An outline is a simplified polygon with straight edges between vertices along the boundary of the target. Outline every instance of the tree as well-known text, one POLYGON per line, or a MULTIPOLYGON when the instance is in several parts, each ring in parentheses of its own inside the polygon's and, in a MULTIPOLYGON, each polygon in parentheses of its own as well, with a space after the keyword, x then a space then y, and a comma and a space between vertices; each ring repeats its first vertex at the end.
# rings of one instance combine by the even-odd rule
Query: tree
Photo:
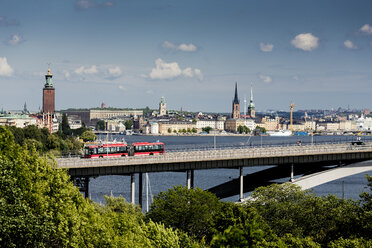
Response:
POLYGON ((255 130, 254 131, 255 135, 259 135, 263 133, 266 133, 266 129, 263 127, 256 126, 255 130))
POLYGON ((172 131, 172 129, 170 128, 168 128, 168 133, 171 133, 172 131))
POLYGON ((197 133, 197 129, 195 127, 193 128, 192 129, 192 133, 197 133))
POLYGON ((124 121, 126 122, 124 124, 127 130, 132 129, 133 124, 133 120, 129 119, 131 120, 124 121))
POLYGON ((202 128, 202 131, 205 132, 209 133, 213 128, 209 126, 202 128))
POLYGON ((97 136, 90 130, 85 131, 81 136, 81 138, 82 138, 84 142, 91 141, 93 141, 97 139, 97 136))
POLYGON ((201 238, 210 234, 210 228, 213 222, 213 214, 219 211, 221 205, 217 197, 213 194, 202 190, 198 188, 194 189, 188 189, 182 186, 176 186, 172 189, 170 189, 166 192, 162 192, 155 196, 150 210, 147 215, 148 218, 156 222, 162 222, 168 227, 177 228, 188 233, 189 235, 201 238))
POLYGON ((315 241, 323 245, 342 236, 346 238, 356 235, 360 235, 362 229, 361 225, 358 221, 359 217, 360 207, 357 203, 350 200, 343 200, 331 195, 324 197, 319 197, 301 190, 299 186, 286 183, 279 185, 275 184, 265 187, 258 187, 252 194, 253 201, 246 204, 257 209, 259 213, 268 223, 276 235, 281 236, 289 233, 296 237, 313 237, 315 241))
POLYGON ((100 130, 99 131, 107 129, 105 128, 106 124, 105 126, 105 121, 103 120, 99 120, 98 122, 97 120, 96 126, 96 130, 100 130))
POLYGON ((64 113, 63 112, 62 118, 61 127, 62 133, 66 136, 71 135, 72 131, 71 133, 71 128, 70 128, 67 115, 64 113))
POLYGON ((247 126, 243 126, 239 125, 237 130, 240 134, 245 133, 246 133, 246 134, 251 132, 251 131, 247 126))

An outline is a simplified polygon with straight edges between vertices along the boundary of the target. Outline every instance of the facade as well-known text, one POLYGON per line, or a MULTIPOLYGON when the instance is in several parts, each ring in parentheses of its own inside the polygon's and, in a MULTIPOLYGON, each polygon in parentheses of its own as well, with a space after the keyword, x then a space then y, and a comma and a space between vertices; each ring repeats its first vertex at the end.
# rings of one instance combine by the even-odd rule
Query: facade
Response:
POLYGON ((220 130, 224 130, 224 121, 220 120, 198 120, 196 123, 196 127, 198 130, 203 128, 210 127, 214 129, 220 130))
POLYGON ((48 73, 45 76, 46 81, 43 90, 43 110, 42 108, 43 114, 49 114, 53 115, 55 112, 55 90, 53 86, 52 77, 52 73, 51 75, 50 69, 48 69, 48 73))
POLYGON ((169 134, 169 130, 171 134, 172 133, 173 133, 182 131, 183 129, 187 130, 191 130, 194 128, 196 128, 196 124, 191 122, 159 122, 159 134, 169 134))
POLYGON ((279 128, 279 117, 272 118, 265 116, 266 117, 262 118, 262 124, 264 124, 264 126, 263 126, 267 131, 274 130, 278 130, 279 128))
POLYGON ((237 131, 239 126, 244 126, 245 124, 245 120, 243 119, 228 119, 227 121, 226 119, 225 125, 225 129, 226 131, 235 132, 237 131))
POLYGON ((255 106, 253 100, 253 95, 252 84, 251 86, 251 91, 250 102, 248 106, 248 114, 250 117, 251 118, 255 118, 255 106))
POLYGON ((30 125, 37 125, 37 119, 33 117, 29 117, 28 115, 0 115, 0 126, 14 126, 18 128, 23 128, 30 125))
POLYGON ((144 115, 142 110, 120 110, 98 109, 92 109, 90 110, 70 110, 62 111, 62 113, 66 113, 68 116, 72 115, 76 115, 80 117, 82 122, 86 124, 87 125, 95 124, 94 120, 105 119, 109 119, 115 117, 136 117, 144 115))
POLYGON ((244 122, 246 127, 247 127, 252 131, 256 128, 256 124, 254 120, 252 119, 245 119, 245 120, 244 122))
POLYGON ((165 116, 166 114, 166 105, 164 97, 163 98, 162 96, 161 101, 159 104, 159 116, 165 116))
POLYGON ((151 123, 150 126, 150 133, 153 134, 159 134, 159 124, 155 122, 153 123, 151 123))
POLYGON ((235 92, 234 99, 232 103, 232 116, 230 116, 234 119, 239 119, 240 117, 240 100, 238 99, 237 86, 237 82, 235 85, 235 92))

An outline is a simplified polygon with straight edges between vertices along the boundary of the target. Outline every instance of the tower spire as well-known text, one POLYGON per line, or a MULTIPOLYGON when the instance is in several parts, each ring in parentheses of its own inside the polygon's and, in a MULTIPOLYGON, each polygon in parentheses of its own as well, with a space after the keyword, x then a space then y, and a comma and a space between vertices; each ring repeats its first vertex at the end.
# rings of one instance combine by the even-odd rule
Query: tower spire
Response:
POLYGON ((250 96, 250 102, 253 103, 253 87, 251 82, 250 96))
POLYGON ((235 104, 239 104, 240 102, 238 98, 237 85, 237 81, 235 84, 235 94, 233 102, 235 104))

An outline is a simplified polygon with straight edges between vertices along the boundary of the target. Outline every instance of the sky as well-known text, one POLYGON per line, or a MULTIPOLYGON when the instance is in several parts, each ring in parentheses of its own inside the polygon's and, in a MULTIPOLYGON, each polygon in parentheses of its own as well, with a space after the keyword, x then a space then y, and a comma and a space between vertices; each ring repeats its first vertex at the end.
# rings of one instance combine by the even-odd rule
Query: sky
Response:
POLYGON ((9 110, 21 109, 26 101, 29 110, 37 111, 41 106, 45 74, 50 66, 56 91, 56 109, 99 107, 103 101, 107 106, 121 108, 157 108, 163 95, 167 104, 167 109, 209 112, 231 112, 234 88, 236 81, 242 110, 245 98, 249 102, 251 84, 257 112, 272 109, 288 111, 291 100, 297 105, 297 109, 372 108, 372 0, 345 1, 341 0, 232 0, 176 0, 64 0, 1 0, 0 5, 0 107, 9 110))

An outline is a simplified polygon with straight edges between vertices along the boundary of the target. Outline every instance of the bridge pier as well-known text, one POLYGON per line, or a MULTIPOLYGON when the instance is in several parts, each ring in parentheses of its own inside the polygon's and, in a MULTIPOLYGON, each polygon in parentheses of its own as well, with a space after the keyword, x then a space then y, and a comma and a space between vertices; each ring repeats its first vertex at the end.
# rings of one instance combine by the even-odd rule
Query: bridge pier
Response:
POLYGON ((186 184, 188 189, 190 189, 194 187, 194 170, 188 170, 186 171, 187 177, 186 184))
POLYGON ((131 173, 131 203, 134 204, 135 204, 135 174, 133 173, 131 173))
POLYGON ((73 182, 74 186, 78 187, 80 192, 83 192, 85 198, 89 198, 89 185, 90 177, 87 177, 84 176, 80 177, 72 177, 73 182))
POLYGON ((138 197, 139 201, 139 204, 141 209, 142 209, 143 199, 143 176, 141 171, 139 174, 138 172, 139 176, 139 199, 138 197))
POLYGON ((239 200, 241 203, 244 198, 243 194, 244 190, 243 192, 244 185, 243 184, 244 179, 243 172, 243 167, 239 167, 239 186, 240 184, 239 191, 239 200))
POLYGON ((294 165, 292 162, 291 167, 290 178, 290 182, 293 182, 294 180, 294 165))

